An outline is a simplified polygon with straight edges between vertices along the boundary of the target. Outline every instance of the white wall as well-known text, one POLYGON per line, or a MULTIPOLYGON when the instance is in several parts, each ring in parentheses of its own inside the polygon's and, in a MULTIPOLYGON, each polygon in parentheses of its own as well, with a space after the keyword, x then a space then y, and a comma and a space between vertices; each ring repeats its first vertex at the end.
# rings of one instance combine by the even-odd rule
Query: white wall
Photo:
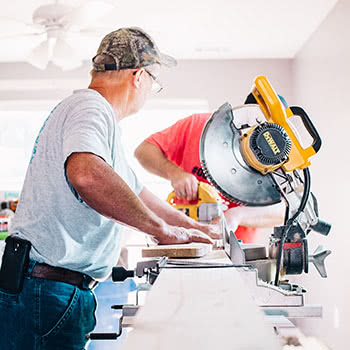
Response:
POLYGON ((349 266, 350 239, 349 222, 349 200, 350 196, 349 187, 349 141, 350 121, 349 100, 350 90, 349 86, 350 68, 350 0, 341 0, 324 22, 302 49, 293 62, 293 88, 295 104, 299 104, 305 108, 316 125, 323 141, 319 154, 315 156, 311 166, 313 191, 319 200, 321 216, 333 224, 332 230, 327 238, 314 234, 311 240, 313 248, 320 242, 333 251, 332 255, 328 259, 328 280, 322 280, 315 272, 313 266, 310 275, 303 278, 309 290, 308 301, 312 303, 324 304, 324 319, 320 321, 304 321, 303 325, 306 332, 317 335, 326 340, 333 349, 344 349, 348 348, 350 309, 349 295, 350 289, 349 266))
MULTIPOLYGON (((243 103, 246 96, 249 92, 255 77, 262 74, 267 76, 275 88, 288 100, 292 97, 291 74, 291 60, 181 60, 175 68, 163 70, 160 78, 164 86, 164 90, 154 98, 158 99, 183 99, 187 98, 191 99, 195 98, 208 100, 210 109, 214 110, 226 101, 235 106, 243 103)), ((89 71, 92 66, 86 61, 83 66, 77 70, 65 72, 50 64, 46 71, 41 71, 25 63, 0 63, 0 109, 2 101, 29 100, 58 100, 68 95, 73 89, 87 87, 89 80, 89 71)))
POLYGON ((163 96, 171 98, 204 98, 208 100, 210 110, 214 111, 225 102, 229 102, 234 106, 242 105, 251 88, 255 78, 259 75, 266 75, 276 90, 288 100, 292 99, 291 72, 291 60, 224 60, 220 61, 216 60, 209 61, 201 60, 187 60, 185 61, 179 61, 177 68, 166 70, 162 73, 162 81, 164 82, 165 90, 163 96))

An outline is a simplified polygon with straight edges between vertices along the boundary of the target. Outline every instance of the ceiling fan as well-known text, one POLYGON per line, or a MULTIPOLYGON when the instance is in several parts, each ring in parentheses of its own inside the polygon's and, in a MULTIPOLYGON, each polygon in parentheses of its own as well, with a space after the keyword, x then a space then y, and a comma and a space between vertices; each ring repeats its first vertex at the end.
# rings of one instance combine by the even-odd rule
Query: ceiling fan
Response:
MULTIPOLYGON (((82 59, 79 54, 67 41, 70 34, 76 34, 84 36, 97 36, 102 28, 94 28, 92 25, 114 8, 112 4, 106 1, 98 0, 83 1, 82 6, 76 7, 56 1, 51 4, 43 5, 35 9, 32 15, 32 22, 28 24, 20 23, 25 26, 23 32, 10 36, 18 39, 21 37, 35 37, 40 36, 44 39, 39 45, 32 50, 27 59, 28 62, 39 69, 45 69, 50 61, 64 70, 69 70, 79 67, 82 63, 82 59)), ((5 37, 0 35, 0 39, 5 37)))

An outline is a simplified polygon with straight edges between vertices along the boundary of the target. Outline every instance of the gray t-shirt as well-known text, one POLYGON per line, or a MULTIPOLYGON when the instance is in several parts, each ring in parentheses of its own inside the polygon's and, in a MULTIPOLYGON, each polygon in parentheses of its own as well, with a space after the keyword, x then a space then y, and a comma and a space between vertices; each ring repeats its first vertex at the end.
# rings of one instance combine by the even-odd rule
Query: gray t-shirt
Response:
POLYGON ((119 256, 122 226, 101 215, 85 203, 73 189, 65 175, 65 162, 73 152, 90 152, 100 157, 116 171, 137 195, 141 192, 142 186, 127 162, 121 144, 121 135, 119 126, 111 106, 99 93, 91 89, 77 90, 53 109, 42 127, 36 140, 15 216, 12 222, 11 233, 16 233, 32 242, 31 258, 40 262, 85 273, 98 280, 103 280, 108 277, 119 256))

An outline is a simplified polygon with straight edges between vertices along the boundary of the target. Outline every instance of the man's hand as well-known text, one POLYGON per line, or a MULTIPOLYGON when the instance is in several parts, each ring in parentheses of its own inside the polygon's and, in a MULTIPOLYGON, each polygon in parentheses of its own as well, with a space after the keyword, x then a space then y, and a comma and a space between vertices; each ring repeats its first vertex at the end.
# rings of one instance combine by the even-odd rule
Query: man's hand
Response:
POLYGON ((196 242, 214 244, 214 242, 209 236, 202 232, 198 230, 194 229, 188 229, 181 227, 172 226, 168 226, 166 233, 162 235, 157 237, 158 238, 153 237, 160 245, 175 244, 180 244, 196 242))
POLYGON ((213 239, 221 239, 222 235, 220 221, 220 216, 216 217, 218 218, 213 219, 211 223, 209 224, 198 224, 201 226, 197 227, 203 232, 213 239))
POLYGON ((185 199, 189 201, 196 200, 198 196, 198 180, 193 174, 186 172, 181 169, 177 169, 171 176, 170 180, 171 184, 174 189, 177 199, 185 199))

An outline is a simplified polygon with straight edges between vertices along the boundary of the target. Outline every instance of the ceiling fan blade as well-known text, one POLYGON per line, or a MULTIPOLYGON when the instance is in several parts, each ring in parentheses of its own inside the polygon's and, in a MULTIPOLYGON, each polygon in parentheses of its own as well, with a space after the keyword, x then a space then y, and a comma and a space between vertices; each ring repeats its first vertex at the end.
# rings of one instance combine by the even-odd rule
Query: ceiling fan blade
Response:
POLYGON ((52 62, 56 65, 60 67, 64 70, 68 70, 73 69, 79 67, 82 63, 82 61, 75 51, 65 40, 60 37, 58 38, 57 39, 56 44, 53 50, 52 58, 52 62))
POLYGON ((0 16, 0 24, 3 25, 9 25, 24 26, 22 27, 28 26, 28 23, 12 18, 5 16, 0 16))
POLYGON ((67 27, 74 26, 84 27, 95 23, 100 18, 107 14, 116 7, 111 4, 104 1, 92 0, 91 1, 87 1, 81 6, 77 8, 65 15, 60 19, 60 23, 67 27))
POLYGON ((24 40, 28 38, 39 38, 37 37, 46 35, 46 32, 43 32, 39 33, 20 33, 4 35, 0 35, 0 40, 13 39, 15 39, 19 41, 23 39, 24 40))
POLYGON ((27 23, 16 19, 0 16, 0 32, 8 32, 10 29, 12 34, 22 33, 29 34, 39 33, 43 31, 42 27, 31 23, 27 23))
POLYGON ((44 41, 38 46, 33 49, 27 60, 29 63, 38 68, 43 70, 47 67, 49 60, 49 49, 50 49, 49 45, 49 41, 48 39, 44 41))
POLYGON ((110 32, 114 29, 113 26, 109 27, 99 27, 87 26, 89 27, 79 28, 78 28, 76 32, 74 31, 70 31, 73 35, 75 34, 87 36, 92 37, 90 36, 100 37, 105 35, 110 32))

